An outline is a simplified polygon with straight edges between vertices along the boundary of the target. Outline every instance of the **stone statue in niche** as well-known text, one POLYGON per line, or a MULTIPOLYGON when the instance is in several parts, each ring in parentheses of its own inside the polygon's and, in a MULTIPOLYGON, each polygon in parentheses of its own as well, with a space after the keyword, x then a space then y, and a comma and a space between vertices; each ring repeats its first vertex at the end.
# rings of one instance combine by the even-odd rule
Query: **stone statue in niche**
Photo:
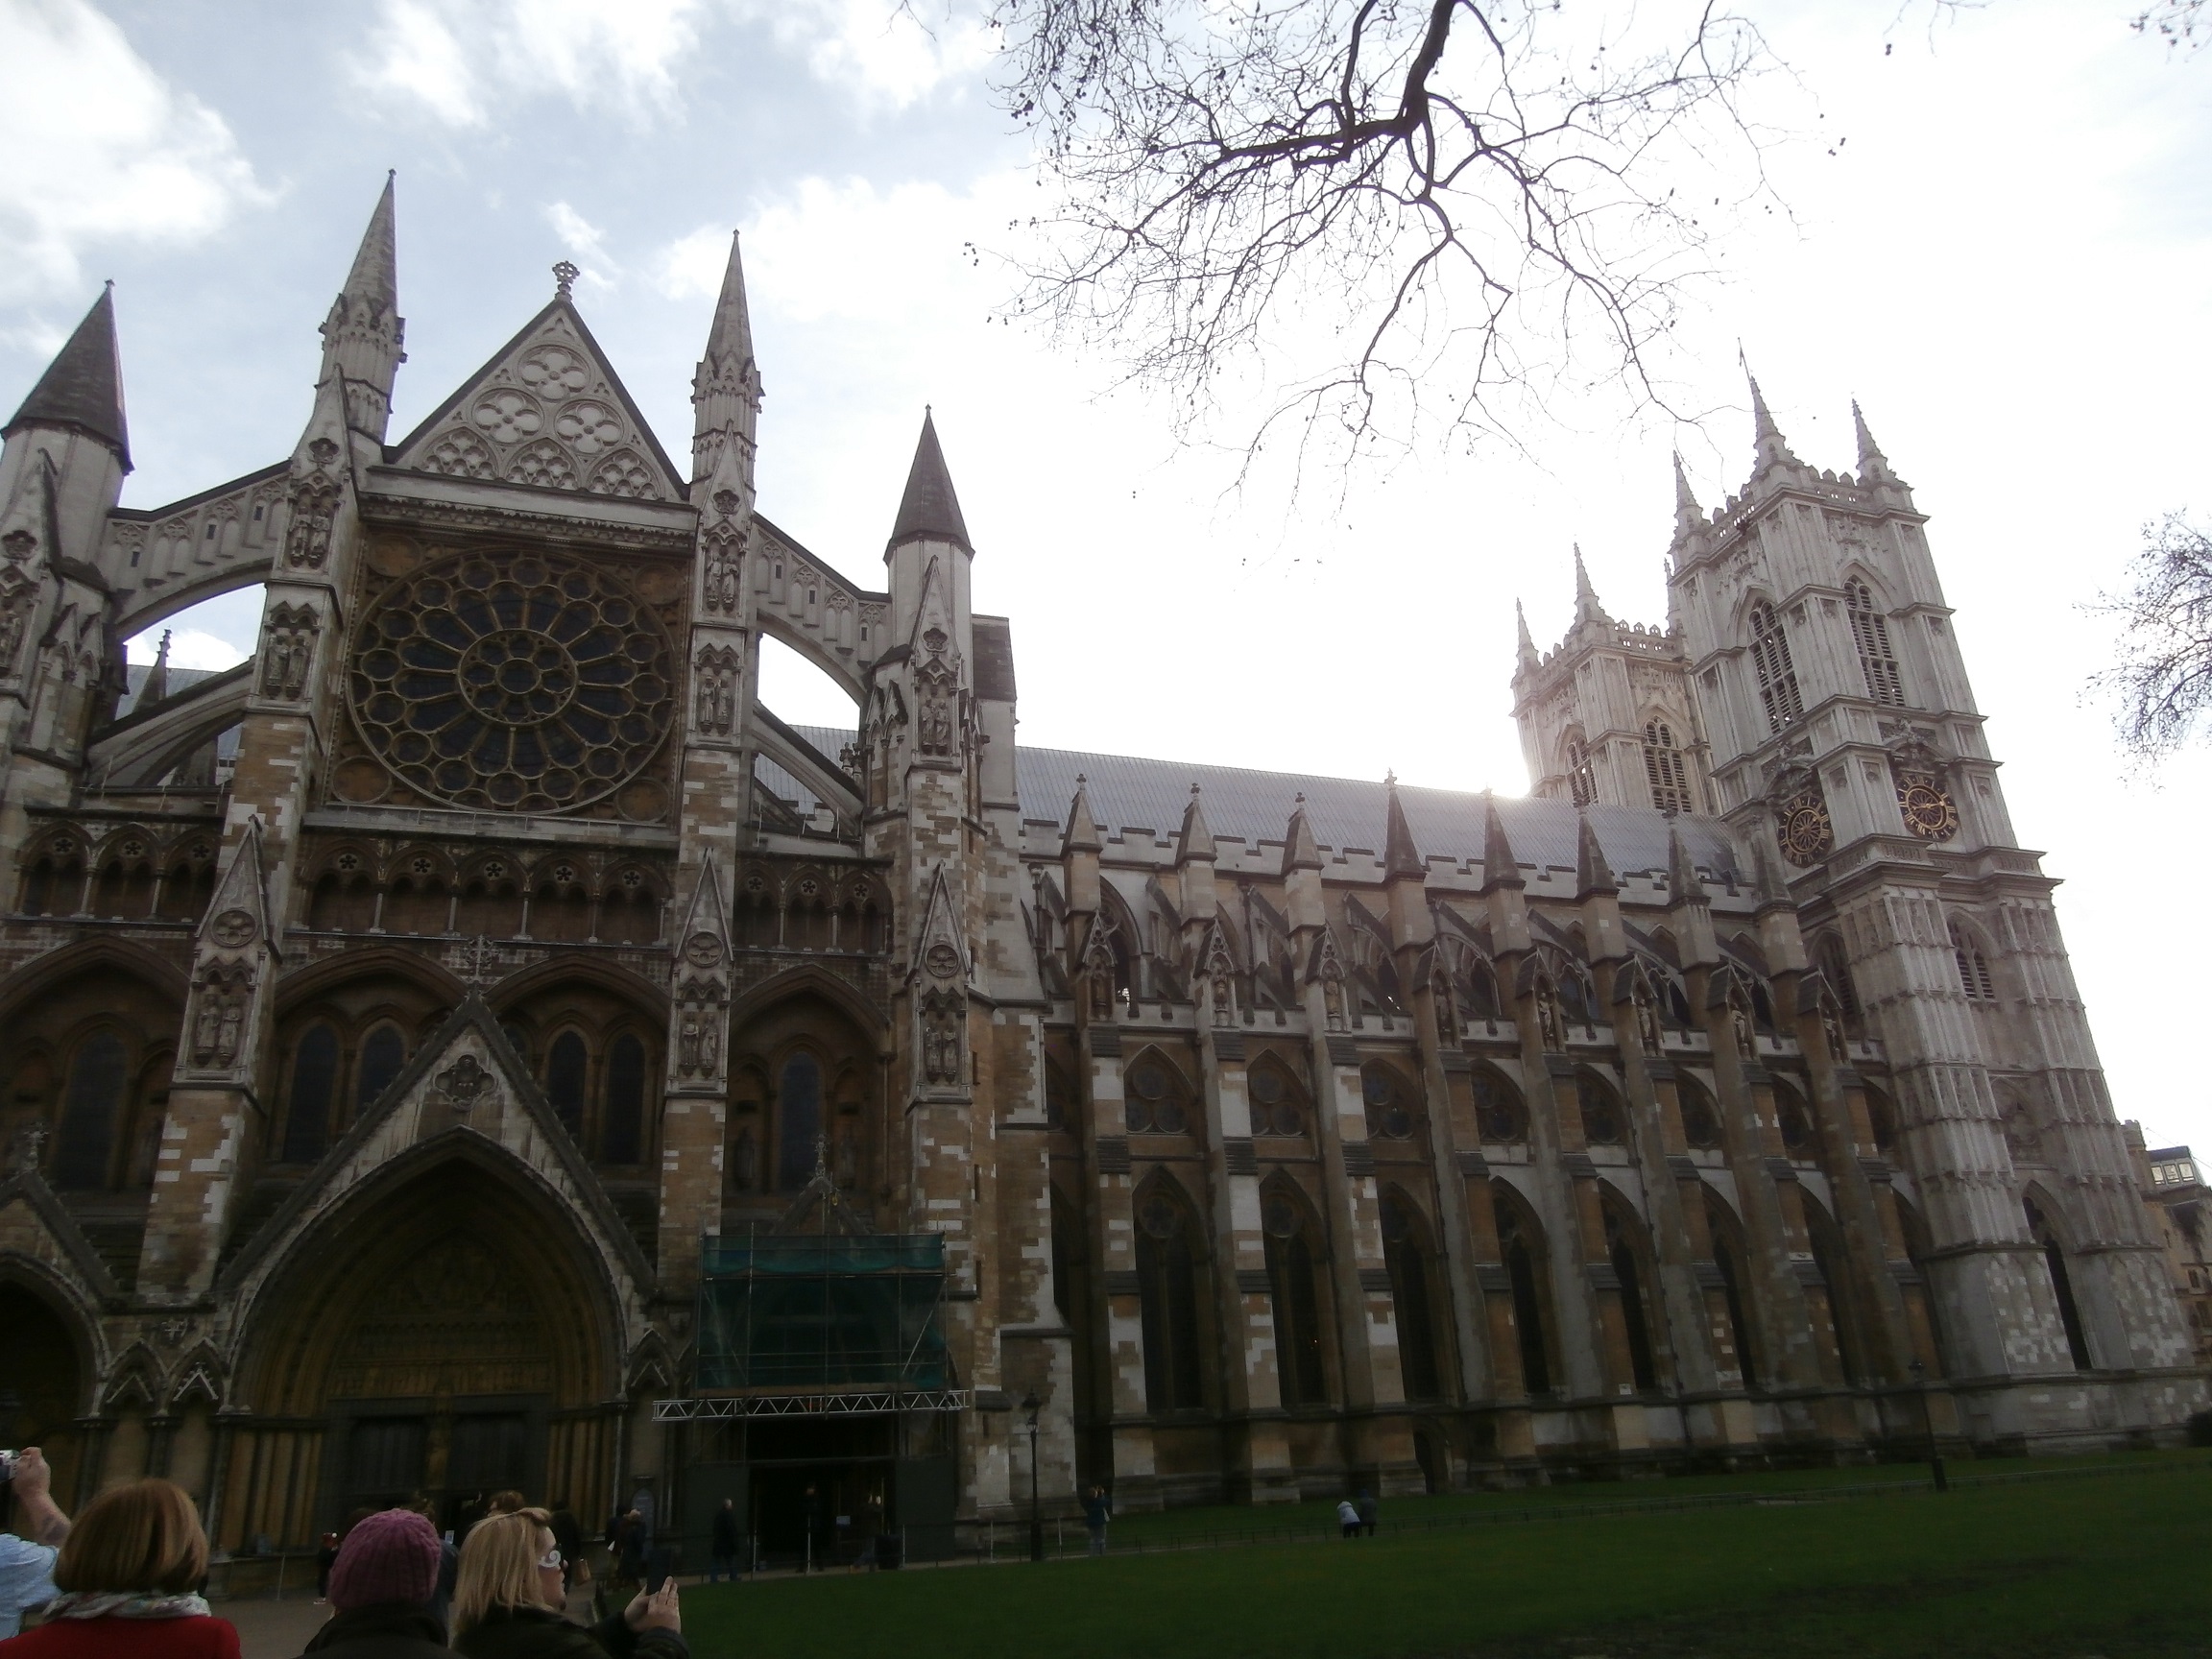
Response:
POLYGON ((334 522, 343 493, 341 485, 323 469, 337 458, 337 445, 326 439, 317 439, 309 445, 317 469, 303 478, 293 478, 287 486, 291 518, 286 533, 286 562, 294 567, 321 568, 328 558, 334 522))
POLYGON ((1821 1015, 1822 1027, 1832 1058, 1839 1065, 1848 1060, 1848 1038, 1842 1022, 1835 1007, 1823 1004, 1821 1015))
POLYGON ((958 1023, 962 999, 958 992, 927 992, 923 1000, 922 1028, 925 1079, 933 1084, 956 1084, 960 1079, 961 1036, 958 1023))
POLYGON ((1344 988, 1340 977, 1330 976, 1323 979, 1323 993, 1326 1025, 1330 1031, 1343 1031, 1346 1027, 1346 1007, 1344 988))
POLYGON ((1640 1046, 1646 1054, 1655 1056, 1661 1053, 1663 1046, 1663 1033, 1651 995, 1647 988, 1639 987, 1634 997, 1635 1024, 1640 1046))
POLYGON ((1740 1053, 1748 1059, 1756 1055, 1756 1039, 1750 1016, 1743 1006, 1732 1003, 1730 1009, 1730 1019, 1733 1037, 1740 1053))
POLYGON ((697 1072, 701 1068, 700 1022, 696 1010, 686 1010, 682 1017, 679 1027, 678 1046, 680 1066, 686 1072, 697 1072))
POLYGON ((950 689, 938 684, 926 684, 921 689, 921 714, 918 738, 921 754, 931 756, 950 756, 952 752, 952 733, 951 699, 950 689))
POLYGON ((1217 1026, 1234 1025, 1235 1016, 1231 984, 1226 974, 1215 974, 1211 981, 1211 994, 1214 1024, 1217 1026))
POLYGON ((1547 987, 1540 989, 1535 999, 1541 1045, 1546 1051, 1560 1051, 1564 1047, 1561 1015, 1556 1001, 1547 987))

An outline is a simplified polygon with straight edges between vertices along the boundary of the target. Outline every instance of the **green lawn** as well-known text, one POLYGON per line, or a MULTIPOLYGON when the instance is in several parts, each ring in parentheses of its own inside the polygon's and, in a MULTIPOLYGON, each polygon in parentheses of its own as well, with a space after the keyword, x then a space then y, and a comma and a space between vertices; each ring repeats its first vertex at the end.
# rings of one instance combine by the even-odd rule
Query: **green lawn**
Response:
MULTIPOLYGON (((1453 1527, 1358 1540, 1119 1553, 1106 1560, 844 1575, 685 1591, 685 1627, 703 1659, 1378 1659, 1435 1655, 1628 1655, 1722 1659, 1914 1655, 1954 1659, 2212 1654, 2212 1470, 2200 1459, 2139 1459, 2086 1478, 1865 1499, 1631 1514, 1590 1513, 1541 1524, 1453 1527)), ((1815 1483, 1803 1477, 1757 1477, 1748 1484, 1804 1490, 1815 1483)))

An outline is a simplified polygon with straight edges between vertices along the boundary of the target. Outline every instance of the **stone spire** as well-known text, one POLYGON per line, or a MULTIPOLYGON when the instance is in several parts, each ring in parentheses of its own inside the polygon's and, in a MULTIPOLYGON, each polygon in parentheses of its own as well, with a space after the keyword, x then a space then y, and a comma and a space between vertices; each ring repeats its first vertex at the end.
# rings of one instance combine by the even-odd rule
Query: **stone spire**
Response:
POLYGON ((1102 850, 1102 841, 1087 795, 1087 778, 1079 773, 1075 792, 1069 810, 1068 826, 1062 847, 1063 854, 1081 851, 1095 854, 1102 850))
POLYGON ((1708 895, 1677 825, 1671 824, 1669 835, 1669 876, 1668 882, 1671 905, 1687 902, 1707 902, 1708 895))
POLYGON ((149 669, 132 706, 133 711, 151 709, 168 696, 169 661, 172 635, 166 628, 161 635, 155 662, 149 669))
POLYGON ((1528 627, 1521 601, 1516 599, 1516 612, 1518 637, 1518 661, 1521 668, 1525 670, 1540 666, 1540 658, 1528 627))
POLYGON ((1859 474, 1862 482, 1889 480, 1894 477, 1887 458, 1879 447, 1855 397, 1851 404, 1856 438, 1859 474))
POLYGON ((1798 461, 1778 429, 1756 377, 1745 368, 1752 403, 1755 444, 1755 472, 1760 473, 1776 465, 1797 465, 1798 461))
POLYGON ((74 330, 0 435, 10 437, 26 426, 59 427, 78 431, 106 445, 115 453, 125 472, 131 469, 118 345, 110 281, 74 330))
POLYGON ((906 541, 926 539, 948 541, 973 553, 962 515, 933 422, 933 417, 927 410, 889 544, 893 548, 906 541))
POLYGON ((1578 542, 1574 544, 1574 563, 1575 575, 1576 604, 1575 622, 1577 627, 1588 622, 1606 623, 1610 620, 1600 604, 1587 571, 1578 542))
POLYGON ((1286 834, 1282 872, 1286 876, 1295 870, 1320 870, 1323 862, 1308 816, 1304 794, 1297 796, 1286 834))
POLYGON ((1577 900, 1595 894, 1618 894, 1619 885, 1586 811, 1577 812, 1578 827, 1577 843, 1577 900))
POLYGON ((1676 532, 1678 536, 1683 536, 1706 523, 1703 513, 1690 486, 1679 451, 1675 450, 1672 458, 1675 493, 1676 532))
POLYGON ((709 478, 731 440, 735 439, 748 488, 763 384, 755 354, 738 236, 733 230, 729 256, 705 351, 694 374, 693 393, 695 419, 693 481, 709 478))
POLYGON ((1384 864, 1386 878, 1408 877, 1418 879, 1426 879, 1426 863, 1418 851, 1405 812, 1394 772, 1386 779, 1387 807, 1384 864))
POLYGON ((381 445, 388 429, 392 393, 398 364, 404 361, 404 322, 397 314, 396 249, 396 175, 389 174, 345 282, 321 328, 324 348, 319 385, 336 374, 343 382, 348 427, 381 445))
POLYGON ((1525 881, 1494 798, 1485 791, 1485 831, 1483 890, 1499 887, 1523 888, 1525 881))
POLYGON ((1216 845, 1204 817, 1200 798, 1200 786, 1193 782, 1177 839, 1176 864, 1180 866, 1192 861, 1213 862, 1217 856, 1216 845))

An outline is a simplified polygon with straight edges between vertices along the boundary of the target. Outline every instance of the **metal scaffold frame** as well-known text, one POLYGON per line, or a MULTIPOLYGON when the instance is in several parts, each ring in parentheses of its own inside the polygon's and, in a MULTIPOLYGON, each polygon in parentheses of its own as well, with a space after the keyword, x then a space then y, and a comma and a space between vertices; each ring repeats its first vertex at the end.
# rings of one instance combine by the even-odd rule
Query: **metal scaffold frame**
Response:
POLYGON ((887 1415, 910 1412, 962 1412, 974 1406, 974 1389, 947 1388, 934 1390, 860 1392, 667 1399, 654 1402, 654 1422, 726 1421, 757 1416, 848 1415, 887 1415))

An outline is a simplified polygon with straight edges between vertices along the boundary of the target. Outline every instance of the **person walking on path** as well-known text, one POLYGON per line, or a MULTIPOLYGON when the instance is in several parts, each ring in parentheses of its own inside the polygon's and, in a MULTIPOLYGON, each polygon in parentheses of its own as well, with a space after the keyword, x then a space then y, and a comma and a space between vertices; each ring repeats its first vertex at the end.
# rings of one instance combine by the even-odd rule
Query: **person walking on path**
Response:
POLYGON ((50 1497, 51 1471, 37 1447, 28 1447, 16 1452, 9 1490, 22 1509, 29 1538, 0 1532, 0 1640, 18 1634, 22 1612, 50 1602, 60 1592, 51 1579, 59 1550, 69 1534, 72 1525, 50 1497))
POLYGON ((1102 1486, 1094 1485, 1084 1497, 1082 1505, 1089 1537, 1089 1556, 1103 1556, 1107 1551, 1107 1532, 1112 1514, 1111 1498, 1102 1486))
POLYGON ((739 1545, 739 1532, 733 1499, 726 1498, 712 1515, 711 1524, 709 1584, 716 1582, 719 1576, 736 1578, 739 1545))
POLYGON ((1372 1491, 1364 1488, 1358 1495, 1357 1506, 1359 1519, 1365 1535, 1372 1537, 1376 1535, 1379 1517, 1379 1503, 1372 1491))
POLYGON ((397 1508, 370 1514, 348 1528, 329 1574, 327 1594, 334 1615, 307 1644, 301 1659, 439 1659, 447 1653, 445 1618, 432 1607, 438 1597, 443 1542, 427 1519, 410 1509, 397 1508))
POLYGON ((239 1636, 229 1622, 214 1617, 195 1588, 206 1575, 209 1547, 190 1496, 167 1479, 149 1479, 112 1488, 96 1498, 69 1532, 54 1564, 53 1581, 60 1593, 44 1607, 40 1627, 0 1642, 4 1659, 240 1659, 239 1636))
POLYGON ((652 1595, 640 1591, 627 1606, 588 1629, 565 1619, 562 1558, 544 1510, 529 1508, 485 1519, 464 1545, 454 1599, 453 1647, 468 1659, 689 1659, 682 1633, 677 1588, 672 1578, 652 1595))
POLYGON ((1342 1538, 1353 1538, 1360 1535, 1362 1524, 1358 1509, 1350 1499, 1342 1499, 1336 1506, 1336 1515, 1342 1538))

